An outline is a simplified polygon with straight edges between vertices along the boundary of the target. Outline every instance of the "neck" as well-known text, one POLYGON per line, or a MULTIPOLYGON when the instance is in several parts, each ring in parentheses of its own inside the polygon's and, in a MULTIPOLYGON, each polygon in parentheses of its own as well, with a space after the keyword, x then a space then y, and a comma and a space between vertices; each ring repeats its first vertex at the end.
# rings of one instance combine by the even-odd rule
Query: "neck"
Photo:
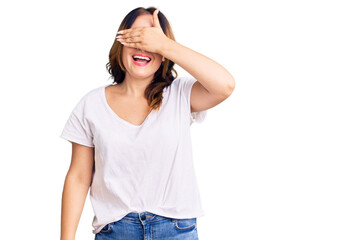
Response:
POLYGON ((146 88, 151 82, 153 80, 153 76, 145 78, 134 78, 131 76, 127 74, 126 75, 124 81, 120 84, 122 88, 121 89, 123 94, 130 96, 134 98, 145 98, 144 92, 146 88))

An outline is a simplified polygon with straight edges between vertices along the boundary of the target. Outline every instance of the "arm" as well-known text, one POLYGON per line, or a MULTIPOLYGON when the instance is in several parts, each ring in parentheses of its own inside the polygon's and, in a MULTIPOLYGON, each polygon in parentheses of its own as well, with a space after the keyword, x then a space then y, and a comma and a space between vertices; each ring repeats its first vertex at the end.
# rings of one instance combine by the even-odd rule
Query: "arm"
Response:
POLYGON ((94 161, 94 148, 84 146, 73 142, 72 145, 72 158, 70 167, 66 176, 63 190, 62 199, 61 222, 61 240, 74 240, 77 228, 84 205, 85 201, 91 182, 91 178, 94 161))
POLYGON ((225 96, 230 95, 234 88, 235 82, 233 76, 222 66, 216 62, 209 58, 170 39, 166 38, 162 46, 160 54, 166 58, 171 60, 180 66, 185 70, 191 74, 194 78, 203 85, 209 93, 216 95, 221 95, 225 96))
POLYGON ((216 62, 209 58, 172 40, 166 37, 166 41, 163 46, 161 54, 166 58, 171 60, 180 66, 192 75, 197 80, 191 90, 191 98, 190 102, 191 112, 197 112, 209 109, 219 104, 231 95, 235 86, 235 82, 233 77, 226 69, 216 62))

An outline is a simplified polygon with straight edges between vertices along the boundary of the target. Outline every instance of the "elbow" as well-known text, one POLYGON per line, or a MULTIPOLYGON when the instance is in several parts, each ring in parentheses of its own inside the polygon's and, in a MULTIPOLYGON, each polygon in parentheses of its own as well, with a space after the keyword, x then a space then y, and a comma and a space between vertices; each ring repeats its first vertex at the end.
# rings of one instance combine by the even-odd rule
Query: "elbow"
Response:
POLYGON ((90 187, 91 183, 91 176, 87 175, 88 174, 76 173, 74 172, 69 170, 66 177, 66 181, 69 181, 70 183, 77 184, 87 187, 90 187))
POLYGON ((226 86, 225 92, 225 96, 229 97, 233 92, 235 88, 235 81, 233 77, 231 77, 226 86))

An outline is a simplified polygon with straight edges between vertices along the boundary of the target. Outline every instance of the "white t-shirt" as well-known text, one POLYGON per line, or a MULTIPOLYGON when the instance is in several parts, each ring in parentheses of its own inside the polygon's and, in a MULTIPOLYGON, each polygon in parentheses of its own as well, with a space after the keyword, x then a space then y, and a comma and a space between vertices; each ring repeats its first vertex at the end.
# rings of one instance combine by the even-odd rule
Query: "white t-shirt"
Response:
POLYGON ((162 104, 159 111, 153 110, 139 127, 120 118, 109 106, 105 97, 105 87, 113 84, 107 84, 92 90, 83 96, 74 108, 67 121, 60 137, 89 147, 95 147, 95 167, 93 171, 90 192, 90 198, 95 216, 92 223, 94 234, 98 233, 106 224, 122 219, 128 212, 139 212, 148 211, 160 215, 173 218, 188 218, 204 216, 204 212, 201 205, 200 195, 195 174, 190 133, 190 125, 194 122, 202 122, 206 116, 208 110, 190 113, 190 95, 192 86, 197 79, 190 77, 177 77, 169 87, 164 88, 162 104))

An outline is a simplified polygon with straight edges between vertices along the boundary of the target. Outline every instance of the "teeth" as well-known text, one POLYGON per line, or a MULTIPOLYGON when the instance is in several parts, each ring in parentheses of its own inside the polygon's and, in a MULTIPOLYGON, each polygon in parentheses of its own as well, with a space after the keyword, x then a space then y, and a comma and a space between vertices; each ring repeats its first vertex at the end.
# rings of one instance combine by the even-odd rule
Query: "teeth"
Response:
POLYGON ((149 61, 150 59, 151 58, 140 56, 133 56, 133 58, 135 58, 136 60, 136 58, 145 60, 149 61))

